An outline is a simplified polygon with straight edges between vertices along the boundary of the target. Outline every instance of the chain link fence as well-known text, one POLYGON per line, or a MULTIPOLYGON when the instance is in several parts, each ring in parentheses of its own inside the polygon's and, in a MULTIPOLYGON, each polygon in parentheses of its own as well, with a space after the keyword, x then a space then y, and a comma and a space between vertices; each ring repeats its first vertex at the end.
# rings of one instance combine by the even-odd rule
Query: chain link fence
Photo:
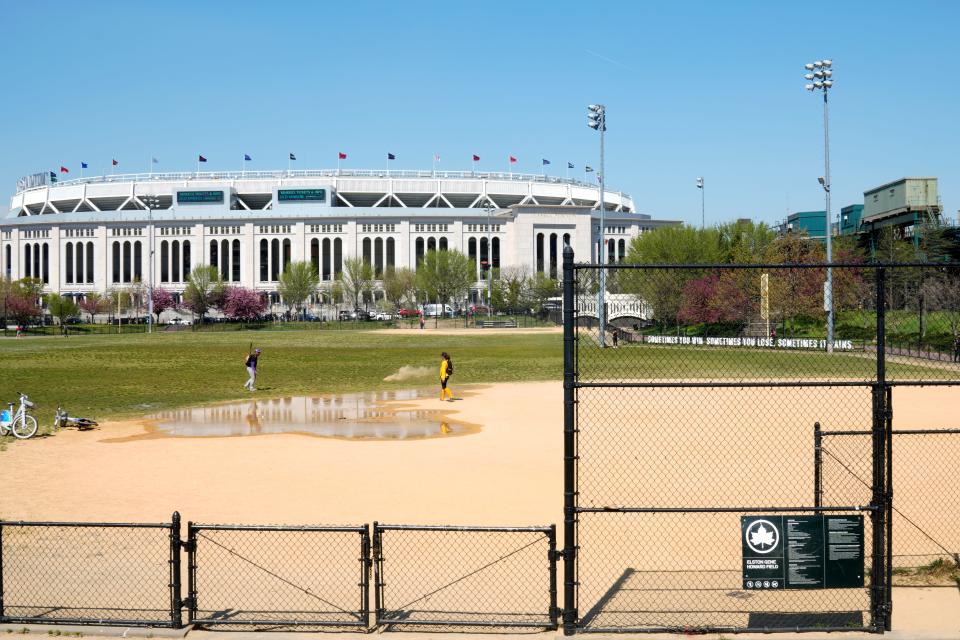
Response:
POLYGON ((47 623, 128 626, 181 626, 179 583, 180 562, 179 541, 179 517, 175 514, 173 523, 146 524, 38 522, 0 522, 0 623, 47 623))
MULTIPOLYGON (((894 385, 960 385, 960 269, 925 266, 832 265, 832 324, 823 309, 827 265, 576 265, 565 252, 565 600, 565 632, 655 631, 712 632, 799 630, 883 630, 890 622, 889 521, 892 507, 889 478, 906 483, 913 461, 887 468, 901 443, 889 441, 889 392, 894 385), (746 581, 742 517, 797 518, 840 516, 863 520, 862 577, 843 588, 768 588, 746 581), (821 464, 810 450, 811 427, 815 422, 864 434, 854 444, 859 480, 855 490, 841 490, 852 481, 821 464), (823 490, 836 483, 831 500, 819 500, 811 489, 820 471, 823 490), (938 290, 956 286, 955 297, 938 290)), ((942 490, 929 496, 921 508, 932 515, 947 499, 942 490)), ((897 501, 920 500, 899 492, 897 501)))
POLYGON ((376 579, 376 623, 388 630, 403 628, 436 631, 446 628, 464 631, 473 628, 480 630, 556 629, 558 620, 555 527, 464 527, 385 525, 374 523, 374 560, 376 579))
POLYGON ((369 608, 369 557, 370 539, 368 526, 342 527, 211 525, 188 523, 188 557, 189 621, 198 626, 274 629, 297 627, 367 627, 369 608))

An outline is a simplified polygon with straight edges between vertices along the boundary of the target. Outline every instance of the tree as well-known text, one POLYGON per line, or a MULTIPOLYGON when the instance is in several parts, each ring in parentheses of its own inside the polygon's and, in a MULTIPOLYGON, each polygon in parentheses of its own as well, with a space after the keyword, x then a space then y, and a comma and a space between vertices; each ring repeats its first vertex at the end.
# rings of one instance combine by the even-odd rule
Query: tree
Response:
POLYGON ((260 317, 266 309, 266 300, 264 295, 256 291, 241 287, 227 287, 224 296, 225 300, 223 308, 224 314, 229 318, 237 320, 254 320, 260 317))
POLYGON ((320 282, 319 275, 312 262, 304 261, 290 262, 281 275, 278 285, 278 292, 284 302, 298 317, 305 302, 312 295, 316 293, 320 282))
POLYGON ((530 277, 528 268, 524 265, 516 265, 501 269, 498 277, 494 282, 494 287, 492 293, 492 300, 494 308, 514 311, 522 307, 524 298, 530 277))
POLYGON ((13 319, 18 325, 25 326, 34 323, 40 318, 42 311, 37 303, 36 297, 19 289, 14 288, 8 295, 6 299, 6 312, 8 317, 13 319))
POLYGON ((224 286, 215 267, 207 265, 202 265, 194 268, 189 274, 186 287, 183 294, 184 306, 199 316, 201 324, 206 313, 215 306, 218 301, 223 299, 224 286))
MULTIPOLYGON (((817 268, 805 268, 795 269, 785 268, 771 271, 769 279, 769 308, 772 316, 777 316, 785 323, 800 317, 820 318, 824 316, 823 284, 826 278, 826 270, 817 268)), ((813 264, 825 262, 825 246, 800 234, 788 234, 779 238, 768 247, 765 261, 774 264, 813 264)))
POLYGON ((441 304, 458 301, 464 299, 475 279, 475 272, 473 262, 463 253, 453 250, 445 250, 437 251, 431 250, 426 253, 417 271, 417 280, 419 287, 423 289, 431 300, 441 304))
MULTIPOLYGON (((720 247, 720 234, 717 229, 699 229, 687 225, 662 227, 634 238, 627 253, 626 262, 636 264, 706 264, 719 262, 723 256, 720 247)), ((682 300, 682 293, 687 282, 704 276, 703 271, 694 269, 646 269, 623 271, 617 281, 623 292, 639 295, 650 307, 656 320, 663 326, 677 321, 682 300)))
POLYGON ((52 317, 56 317, 61 327, 66 324, 67 319, 75 316, 79 313, 79 309, 73 298, 53 293, 46 295, 46 306, 52 317))
POLYGON ((80 309, 85 313, 89 314, 90 322, 92 325, 94 322, 94 316, 99 313, 103 313, 109 310, 109 301, 103 296, 95 291, 87 294, 79 303, 80 309))
POLYGON ((343 263, 343 269, 338 278, 343 292, 353 303, 354 307, 358 308, 363 297, 372 287, 374 279, 374 273, 372 267, 360 257, 346 258, 343 263))
POLYGON ((402 307, 406 303, 414 302, 417 284, 416 279, 416 272, 409 268, 404 268, 396 269, 392 267, 388 267, 385 271, 383 277, 383 287, 385 296, 387 300, 393 303, 394 307, 402 307))
POLYGON ((545 273, 537 273, 533 278, 528 280, 528 298, 536 311, 540 311, 548 299, 559 295, 560 289, 558 280, 550 278, 545 273))
POLYGON ((132 300, 129 291, 121 287, 106 290, 106 299, 108 303, 107 307, 110 312, 116 311, 119 314, 129 310, 132 306, 132 300))
POLYGON ((162 287, 154 287, 152 296, 153 300, 153 311, 156 317, 158 323, 160 315, 166 310, 175 308, 175 301, 171 292, 162 287))

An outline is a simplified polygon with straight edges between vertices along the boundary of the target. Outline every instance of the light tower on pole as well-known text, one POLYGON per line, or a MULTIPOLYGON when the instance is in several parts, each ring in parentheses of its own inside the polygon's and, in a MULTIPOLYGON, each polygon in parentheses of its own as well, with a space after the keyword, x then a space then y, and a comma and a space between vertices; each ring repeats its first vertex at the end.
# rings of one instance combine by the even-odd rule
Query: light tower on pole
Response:
POLYGON ((704 177, 698 177, 696 183, 698 188, 701 192, 701 212, 702 218, 701 225, 701 229, 705 229, 705 196, 704 177))
POLYGON ((153 329, 154 319, 153 310, 154 306, 153 295, 154 271, 154 232, 152 222, 152 210, 159 207, 159 197, 155 195, 146 195, 141 198, 147 210, 148 216, 148 299, 147 303, 148 309, 148 332, 152 333, 153 329))
POLYGON ((825 191, 826 243, 827 276, 824 291, 824 306, 827 313, 827 341, 826 348, 828 353, 832 353, 834 344, 834 316, 832 294, 833 290, 832 281, 832 233, 831 198, 830 160, 829 147, 829 127, 828 94, 833 85, 832 59, 824 59, 803 65, 807 73, 803 76, 808 82, 804 87, 809 91, 821 90, 823 94, 824 142, 825 173, 818 180, 825 191))
MULTIPOLYGON (((604 134, 606 130, 605 121, 605 106, 601 104, 590 104, 588 108, 588 126, 600 133, 600 170, 598 176, 600 217, 598 263, 604 265, 607 250, 605 240, 605 209, 604 192, 605 188, 604 145, 604 134)), ((601 267, 600 272, 598 298, 599 343, 601 348, 605 347, 606 320, 605 307, 605 284, 606 276, 605 269, 601 267)))

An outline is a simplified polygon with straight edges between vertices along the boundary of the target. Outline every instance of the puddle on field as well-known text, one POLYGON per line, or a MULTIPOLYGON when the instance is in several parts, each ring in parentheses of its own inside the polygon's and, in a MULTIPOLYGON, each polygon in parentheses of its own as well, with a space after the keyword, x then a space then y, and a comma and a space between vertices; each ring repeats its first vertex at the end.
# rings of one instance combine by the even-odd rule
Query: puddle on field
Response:
POLYGON ((219 437, 234 437, 288 433, 349 440, 386 441, 452 437, 478 433, 481 426, 450 420, 443 409, 417 410, 402 402, 436 397, 432 390, 403 390, 320 396, 300 396, 269 399, 254 399, 167 411, 149 416, 146 424, 147 432, 140 435, 106 440, 106 442, 121 442, 169 437, 188 438, 219 437))

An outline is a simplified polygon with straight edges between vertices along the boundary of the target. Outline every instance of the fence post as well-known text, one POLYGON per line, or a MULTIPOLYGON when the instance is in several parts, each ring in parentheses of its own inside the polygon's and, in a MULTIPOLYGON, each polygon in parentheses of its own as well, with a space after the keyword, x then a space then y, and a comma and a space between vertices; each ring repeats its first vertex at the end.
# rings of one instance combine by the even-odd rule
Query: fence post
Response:
POLYGON ((556 538, 556 524, 551 524, 547 533, 548 537, 549 579, 549 615, 552 629, 556 630, 558 626, 557 587, 557 561, 556 538))
POLYGON ((367 523, 361 534, 362 543, 361 546, 362 551, 361 564, 361 617, 365 628, 369 626, 369 608, 370 604, 369 595, 370 574, 372 565, 371 554, 370 527, 367 523))
POLYGON ((887 511, 886 498, 886 447, 887 441, 885 411, 886 397, 885 342, 885 268, 878 267, 876 273, 876 339, 877 343, 876 382, 872 391, 872 474, 871 516, 872 528, 872 560, 870 593, 871 607, 871 626, 877 631, 885 630, 888 615, 889 585, 885 568, 886 552, 885 546, 887 533, 886 520, 887 511))
POLYGON ((574 251, 568 244, 563 250, 563 304, 564 354, 564 545, 563 549, 564 569, 564 584, 563 629, 564 635, 574 635, 577 623, 576 598, 576 489, 575 383, 576 373, 575 367, 574 286, 574 251))
POLYGON ((885 389, 885 425, 887 445, 886 458, 887 467, 885 512, 886 522, 886 613, 884 624, 884 629, 889 632, 892 627, 892 593, 893 547, 892 539, 893 529, 893 488, 892 481, 893 463, 892 444, 893 440, 892 427, 892 388, 888 384, 885 389))
POLYGON ((193 623, 196 618, 198 610, 197 590, 196 585, 197 559, 197 531, 193 522, 189 521, 187 526, 188 538, 187 544, 188 556, 188 622, 193 623))
POLYGON ((822 507, 822 496, 823 492, 822 485, 822 432, 820 422, 815 422, 814 427, 814 462, 815 466, 814 473, 815 488, 814 495, 814 505, 816 509, 822 507))
POLYGON ((3 544, 3 537, 4 527, 2 522, 0 522, 0 623, 5 619, 4 612, 4 595, 3 572, 4 563, 3 544))
POLYGON ((170 537, 170 562, 171 580, 170 584, 171 594, 170 600, 171 610, 171 628, 182 628, 182 622, 181 575, 181 517, 178 511, 172 514, 170 537))
POLYGON ((373 521, 373 552, 374 574, 374 626, 379 624, 383 605, 381 592, 383 587, 382 576, 382 547, 381 532, 377 521, 373 521))

